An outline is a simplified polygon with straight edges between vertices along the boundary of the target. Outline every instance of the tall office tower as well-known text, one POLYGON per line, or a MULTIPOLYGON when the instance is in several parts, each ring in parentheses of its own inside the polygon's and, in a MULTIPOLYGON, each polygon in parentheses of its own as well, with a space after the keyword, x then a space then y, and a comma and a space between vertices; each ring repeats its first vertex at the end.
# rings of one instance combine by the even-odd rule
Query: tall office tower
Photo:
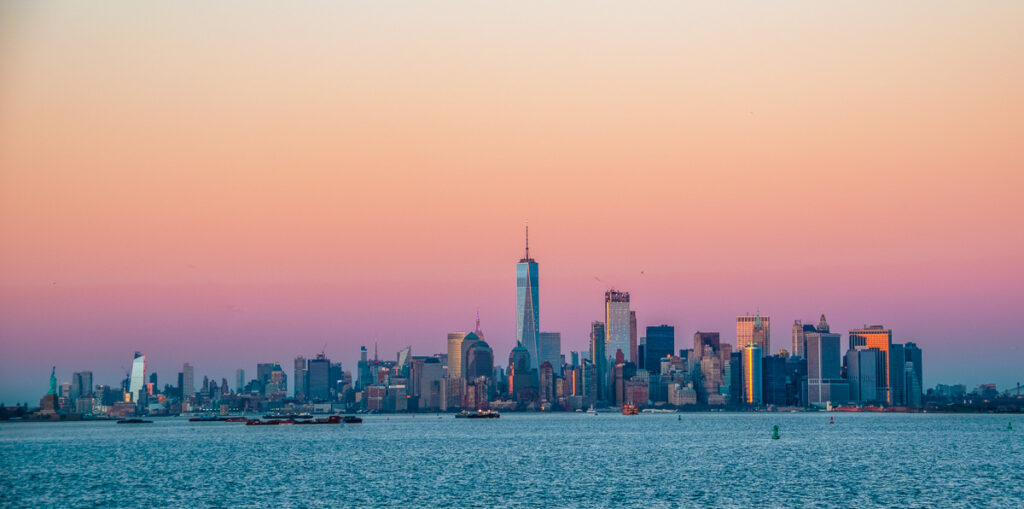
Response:
POLYGON ((410 359, 412 354, 411 350, 411 346, 407 346, 399 351, 397 354, 397 366, 402 370, 403 376, 408 376, 408 363, 410 359))
POLYGON ((591 323, 590 340, 590 358, 593 365, 594 372, 592 378, 595 383, 594 391, 586 393, 590 398, 592 403, 606 400, 606 386, 604 382, 606 375, 606 368, 607 364, 606 360, 605 339, 606 336, 604 323, 597 321, 591 323))
POLYGON ((889 363, 889 374, 888 378, 890 383, 890 404, 894 406, 906 406, 904 385, 905 379, 904 373, 905 367, 905 362, 904 345, 896 343, 890 344, 889 363))
POLYGON ((469 333, 463 343, 464 349, 464 363, 463 376, 468 380, 474 380, 480 377, 492 378, 494 371, 494 358, 492 348, 483 340, 471 340, 470 335, 475 337, 475 333, 469 333))
POLYGON ((323 353, 317 354, 316 358, 308 360, 306 373, 307 381, 307 390, 306 397, 312 401, 325 401, 329 399, 330 393, 330 362, 323 353))
MULTIPOLYGON (((456 380, 462 377, 462 366, 466 363, 462 358, 462 341, 466 339, 468 332, 448 332, 448 380, 456 380)), ((474 340, 477 334, 473 334, 474 340)))
POLYGON ((236 369, 236 393, 240 394, 244 391, 245 385, 245 374, 244 369, 236 369))
POLYGON ((341 386, 344 381, 345 375, 340 362, 330 363, 329 374, 329 399, 336 400, 338 395, 341 391, 341 386))
POLYGON ((855 349, 858 347, 875 348, 883 352, 885 367, 884 366, 885 379, 882 385, 884 394, 881 395, 882 401, 891 404, 892 400, 892 395, 890 379, 891 368, 890 367, 890 348, 892 344, 892 331, 881 325, 873 325, 858 329, 853 329, 849 331, 849 349, 855 349))
POLYGON ((741 350, 746 346, 750 344, 755 344, 761 348, 763 352, 767 353, 771 352, 770 345, 770 317, 763 317, 758 313, 754 316, 737 316, 736 323, 737 336, 736 349, 741 350))
POLYGON ((549 361, 544 361, 541 365, 539 371, 539 395, 541 402, 550 403, 555 400, 554 385, 554 369, 552 365, 549 361))
POLYGON ((145 356, 139 352, 135 352, 134 358, 132 364, 129 391, 131 397, 130 401, 137 402, 139 397, 139 391, 143 389, 145 384, 145 371, 146 367, 145 362, 145 356))
MULTIPOLYGON (((525 256, 516 264, 517 286, 516 312, 517 316, 516 329, 516 341, 527 349, 531 359, 539 359, 540 350, 539 341, 540 330, 539 323, 539 291, 538 264, 529 255, 528 226, 526 232, 526 243, 525 256)), ((448 365, 451 366, 451 358, 448 365)), ((449 377, 451 375, 449 367, 449 377)))
POLYGON ((265 386, 270 383, 270 381, 274 366, 274 363, 257 363, 257 379, 260 382, 261 386, 265 386))
POLYGON ((188 363, 184 363, 182 371, 182 380, 181 391, 183 399, 192 397, 195 393, 194 376, 194 368, 188 363))
POLYGON ((646 327, 646 338, 644 344, 644 358, 640 359, 639 367, 653 373, 660 373, 660 367, 661 359, 672 356, 675 348, 674 337, 674 326, 662 325, 646 327))
POLYGON ((807 386, 807 405, 823 406, 829 403, 846 403, 849 399, 849 383, 841 378, 840 345, 840 334, 814 332, 806 334, 807 386))
POLYGON ((77 399, 78 397, 87 396, 93 392, 92 385, 92 371, 84 371, 82 372, 77 372, 72 375, 71 386, 71 395, 72 399, 77 399))
POLYGON ((755 344, 749 344, 741 349, 742 363, 742 396, 744 404, 751 406, 757 406, 761 404, 762 400, 762 386, 763 382, 762 377, 762 352, 760 347, 755 344))
POLYGON ((606 334, 605 347, 605 353, 609 358, 613 358, 617 351, 622 351, 627 361, 633 361, 630 357, 630 342, 631 338, 630 323, 630 297, 628 292, 620 292, 613 289, 606 292, 605 297, 605 330, 606 334))
POLYGON ((294 359, 294 364, 293 393, 294 397, 301 400, 306 396, 308 390, 307 383, 308 385, 307 372, 307 362, 305 358, 301 356, 299 356, 294 359))
POLYGON ((822 314, 817 325, 805 324, 799 320, 794 320, 793 331, 792 355, 804 357, 805 339, 807 332, 831 332, 824 314, 822 314))
POLYGON ((879 349, 860 346, 853 349, 848 350, 845 356, 850 397, 851 401, 867 404, 875 404, 884 403, 884 392, 885 369, 884 353, 879 349))
POLYGON ((630 310, 630 345, 629 360, 635 363, 642 362, 638 356, 638 350, 637 325, 636 314, 634 310, 630 310))
POLYGON ((360 391, 374 383, 369 361, 367 357, 367 350, 365 346, 361 346, 360 351, 360 359, 357 364, 357 385, 356 390, 360 391))
POLYGON ((762 400, 765 405, 787 406, 787 388, 786 357, 778 355, 772 356, 764 356, 762 363, 762 400))
POLYGON ((584 360, 581 369, 581 380, 582 392, 585 397, 583 402, 587 406, 594 405, 601 400, 599 393, 600 381, 598 377, 596 365, 592 362, 588 360, 584 360))
POLYGON ((548 362, 551 364, 554 375, 558 377, 562 376, 561 347, 561 337, 560 332, 540 332, 540 363, 548 362))
POLYGON ((699 331, 694 334, 694 346, 693 353, 698 360, 702 356, 705 351, 705 346, 710 346, 714 355, 717 355, 720 351, 720 334, 717 332, 699 332, 699 331))
POLYGON ((906 380, 905 385, 907 405, 911 407, 918 407, 922 406, 923 371, 922 362, 922 351, 915 343, 911 342, 904 343, 904 353, 906 364, 910 366, 910 371, 905 374, 906 380))
POLYGON ((534 387, 534 378, 529 351, 522 344, 518 344, 510 353, 508 368, 508 383, 510 399, 517 401, 525 401, 531 398, 534 387))

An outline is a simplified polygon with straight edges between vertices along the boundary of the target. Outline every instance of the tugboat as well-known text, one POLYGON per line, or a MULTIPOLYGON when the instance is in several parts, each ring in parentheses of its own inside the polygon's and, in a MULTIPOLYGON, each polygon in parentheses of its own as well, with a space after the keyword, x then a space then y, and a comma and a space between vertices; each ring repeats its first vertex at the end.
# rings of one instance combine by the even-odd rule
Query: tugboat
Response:
POLYGON ((363 422, 361 418, 356 416, 347 415, 342 417, 342 421, 341 422, 345 424, 350 424, 361 423, 363 422))
POLYGON ((628 404, 624 404, 622 407, 622 415, 639 415, 639 410, 636 405, 628 404))
POLYGON ((131 418, 127 419, 122 419, 117 421, 117 424, 143 424, 154 423, 150 420, 146 420, 135 418, 131 418))
POLYGON ((464 410, 455 415, 455 418, 481 419, 496 418, 500 418, 500 414, 496 411, 492 410, 478 410, 474 412, 464 410))

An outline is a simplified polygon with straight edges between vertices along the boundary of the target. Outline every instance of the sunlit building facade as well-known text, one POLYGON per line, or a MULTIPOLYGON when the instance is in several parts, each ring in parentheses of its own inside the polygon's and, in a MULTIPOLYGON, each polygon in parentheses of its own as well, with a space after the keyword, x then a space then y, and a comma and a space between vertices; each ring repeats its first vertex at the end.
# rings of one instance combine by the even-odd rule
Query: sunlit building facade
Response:
POLYGON ((759 346, 747 344, 741 351, 742 361, 742 398, 745 405, 752 406, 759 406, 762 402, 762 351, 759 346))
POLYGON ((617 351, 622 351, 627 362, 634 361, 630 357, 631 328, 630 297, 629 292, 620 292, 613 289, 606 292, 605 297, 605 320, 606 330, 605 353, 608 357, 614 357, 617 351))
POLYGON ((763 353, 770 353, 770 317, 763 317, 758 313, 754 316, 738 316, 736 320, 736 335, 737 339, 736 346, 739 351, 748 345, 755 344, 761 348, 763 353))
POLYGON ((145 387, 145 373, 146 367, 145 360, 145 356, 138 352, 136 352, 132 365, 130 379, 129 390, 131 401, 137 401, 139 397, 139 392, 145 387))
POLYGON ((849 349, 857 349, 858 347, 879 349, 883 354, 884 370, 884 383, 880 384, 883 389, 883 394, 879 396, 881 400, 887 403, 892 403, 892 398, 890 378, 891 374, 890 357, 892 341, 892 331, 881 325, 873 325, 858 329, 849 330, 849 349))

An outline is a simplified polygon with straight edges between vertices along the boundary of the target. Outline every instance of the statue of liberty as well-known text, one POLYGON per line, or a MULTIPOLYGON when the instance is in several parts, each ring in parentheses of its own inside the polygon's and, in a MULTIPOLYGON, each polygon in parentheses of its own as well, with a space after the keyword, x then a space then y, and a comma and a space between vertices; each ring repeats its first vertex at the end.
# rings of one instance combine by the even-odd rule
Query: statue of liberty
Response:
POLYGON ((55 374, 55 367, 53 367, 51 373, 49 384, 49 388, 48 395, 56 395, 57 387, 57 382, 55 374))

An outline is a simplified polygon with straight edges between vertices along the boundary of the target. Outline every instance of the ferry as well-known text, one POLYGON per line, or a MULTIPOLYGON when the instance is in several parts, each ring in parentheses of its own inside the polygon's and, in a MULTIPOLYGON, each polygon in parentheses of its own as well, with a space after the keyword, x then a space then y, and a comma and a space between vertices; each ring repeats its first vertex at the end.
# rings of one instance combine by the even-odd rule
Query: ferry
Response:
POLYGON ((499 418, 500 414, 496 411, 492 410, 478 410, 474 412, 463 410, 455 415, 456 418, 467 418, 471 419, 490 418, 499 418))
POLYGON ((637 406, 629 404, 624 404, 622 407, 622 415, 639 415, 639 410, 637 406))

